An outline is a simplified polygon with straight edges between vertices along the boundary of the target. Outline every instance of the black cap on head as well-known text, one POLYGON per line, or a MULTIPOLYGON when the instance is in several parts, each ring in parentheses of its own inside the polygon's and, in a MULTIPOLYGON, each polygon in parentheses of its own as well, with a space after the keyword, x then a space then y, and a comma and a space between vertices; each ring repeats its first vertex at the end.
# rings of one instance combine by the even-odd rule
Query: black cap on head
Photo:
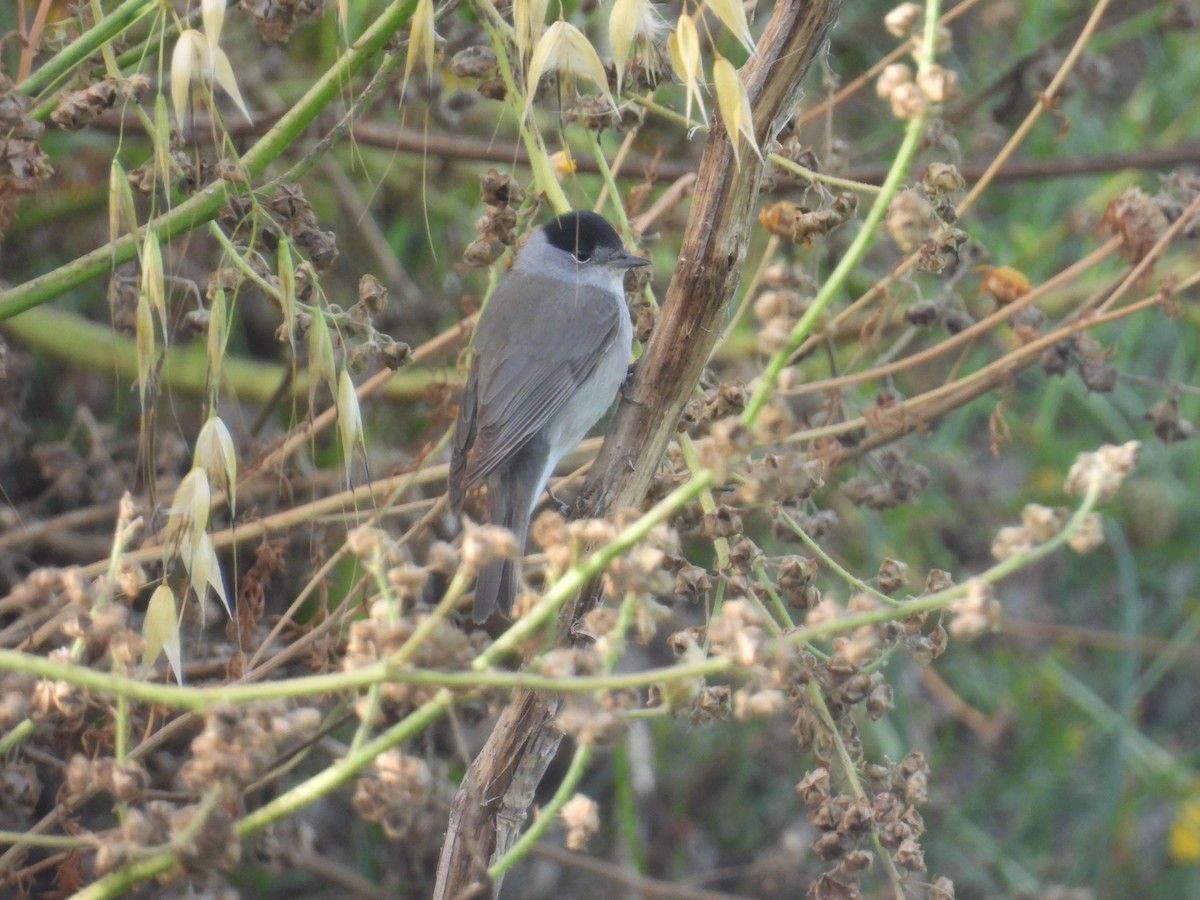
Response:
POLYGON ((585 262, 593 258, 598 250, 610 251, 604 257, 614 252, 624 255, 624 249, 618 234, 608 221, 592 211, 573 211, 560 215, 542 227, 550 245, 571 254, 580 262, 585 262))

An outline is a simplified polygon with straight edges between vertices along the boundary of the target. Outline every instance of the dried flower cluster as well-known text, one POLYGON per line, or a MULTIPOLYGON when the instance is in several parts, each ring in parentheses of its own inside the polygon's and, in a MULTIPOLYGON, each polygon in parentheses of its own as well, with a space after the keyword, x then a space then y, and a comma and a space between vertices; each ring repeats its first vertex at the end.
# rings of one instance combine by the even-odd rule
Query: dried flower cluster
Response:
MULTIPOLYGON (((426 617, 425 612, 399 617, 389 600, 378 600, 372 604, 368 616, 351 624, 342 665, 345 671, 352 672, 390 658, 404 646, 409 650, 404 663, 405 668, 457 671, 469 668, 470 661, 486 646, 487 636, 479 631, 466 632, 452 623, 442 619, 416 646, 409 643, 414 631, 426 617)), ((359 716, 373 720, 377 717, 395 719, 433 697, 441 688, 436 685, 409 684, 401 681, 390 681, 379 688, 377 704, 373 704, 365 695, 359 698, 355 708, 359 716)))
POLYGON ((301 187, 296 184, 279 184, 269 197, 259 203, 244 197, 233 198, 221 214, 220 220, 234 240, 247 242, 253 237, 254 247, 266 253, 274 254, 283 235, 301 249, 319 273, 328 272, 338 257, 336 234, 320 229, 314 212, 301 187))
POLYGON ((414 850, 416 855, 427 857, 437 849, 436 837, 443 826, 455 786, 443 775, 437 775, 427 760, 390 749, 376 758, 369 772, 356 781, 353 799, 354 807, 365 820, 379 823, 389 838, 414 850))
POLYGON ((32 99, 15 91, 12 82, 0 73, 0 238, 4 234, 11 222, 18 196, 36 192, 54 172, 38 142, 44 133, 44 125, 27 114, 32 99))
POLYGON ((326 8, 327 0, 240 0, 240 6, 254 17, 260 36, 266 41, 279 43, 288 40, 294 30, 304 24, 319 17, 326 8))
POLYGON ((916 269, 925 272, 955 271, 959 263, 961 249, 968 240, 967 234, 956 226, 957 216, 952 200, 953 195, 963 190, 965 183, 955 167, 945 163, 930 163, 920 186, 899 192, 889 205, 885 227, 896 246, 905 253, 917 252, 916 269))
POLYGON ((521 206, 525 196, 524 189, 512 178, 511 174, 490 169, 480 177, 480 190, 487 213, 475 222, 476 238, 464 251, 463 259, 468 266, 487 267, 497 260, 506 248, 515 242, 517 221, 516 210, 521 206))

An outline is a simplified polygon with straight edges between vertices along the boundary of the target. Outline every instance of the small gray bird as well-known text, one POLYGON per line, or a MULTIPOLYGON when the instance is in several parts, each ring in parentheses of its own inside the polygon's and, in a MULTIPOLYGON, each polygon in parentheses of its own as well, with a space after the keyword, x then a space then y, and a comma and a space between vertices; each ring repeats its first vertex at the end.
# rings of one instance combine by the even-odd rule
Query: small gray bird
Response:
MULTIPOLYGON (((519 251, 514 264, 484 309, 475 328, 474 357, 457 418, 449 476, 449 499, 455 515, 461 513, 466 491, 482 482, 486 482, 489 523, 511 530, 522 553, 532 514, 557 462, 574 448, 610 406, 626 374, 632 339, 631 321, 624 298, 624 276, 627 269, 650 264, 647 259, 626 252, 615 229, 601 216, 584 211, 562 214, 533 233, 519 251)), ((517 590, 518 572, 516 560, 495 560, 485 565, 476 582, 474 619, 481 623, 496 609, 508 617, 517 590)))

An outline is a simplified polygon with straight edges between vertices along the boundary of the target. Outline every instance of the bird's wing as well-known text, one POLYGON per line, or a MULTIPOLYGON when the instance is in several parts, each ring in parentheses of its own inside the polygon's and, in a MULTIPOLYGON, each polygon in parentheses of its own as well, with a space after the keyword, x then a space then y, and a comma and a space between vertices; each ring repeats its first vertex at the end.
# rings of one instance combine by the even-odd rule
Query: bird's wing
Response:
POLYGON ((578 385, 590 377, 619 336, 621 308, 608 295, 589 287, 581 287, 574 296, 564 297, 562 283, 536 277, 525 277, 520 297, 503 285, 492 298, 485 313, 492 319, 476 347, 477 356, 470 378, 475 380, 473 452, 465 473, 465 488, 477 483, 514 454, 567 403, 578 385), (519 307, 519 320, 510 312, 519 307))
POLYGON ((476 434, 475 421, 478 389, 477 367, 473 367, 469 375, 461 398, 456 422, 448 481, 449 499, 452 511, 457 515, 461 513, 466 491, 470 485, 467 479, 468 454, 475 440, 476 434))

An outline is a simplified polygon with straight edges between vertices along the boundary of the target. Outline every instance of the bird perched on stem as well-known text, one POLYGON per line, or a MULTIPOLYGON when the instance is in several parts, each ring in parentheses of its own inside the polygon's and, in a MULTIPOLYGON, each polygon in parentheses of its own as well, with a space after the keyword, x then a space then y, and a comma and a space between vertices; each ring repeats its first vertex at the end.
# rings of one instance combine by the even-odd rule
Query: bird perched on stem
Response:
MULTIPOLYGON (((626 252, 616 231, 603 217, 585 210, 563 213, 533 233, 519 251, 514 264, 484 308, 475 328, 473 364, 463 393, 455 430, 449 476, 449 499, 455 515, 461 513, 467 490, 485 482, 489 523, 512 531, 521 556, 534 508, 554 468, 609 408, 626 374, 633 332, 624 296, 624 276, 628 269, 649 264, 649 260, 626 252)), ((481 622, 496 610, 509 617, 518 584, 518 560, 498 559, 487 562, 477 577, 473 617, 481 622)))

